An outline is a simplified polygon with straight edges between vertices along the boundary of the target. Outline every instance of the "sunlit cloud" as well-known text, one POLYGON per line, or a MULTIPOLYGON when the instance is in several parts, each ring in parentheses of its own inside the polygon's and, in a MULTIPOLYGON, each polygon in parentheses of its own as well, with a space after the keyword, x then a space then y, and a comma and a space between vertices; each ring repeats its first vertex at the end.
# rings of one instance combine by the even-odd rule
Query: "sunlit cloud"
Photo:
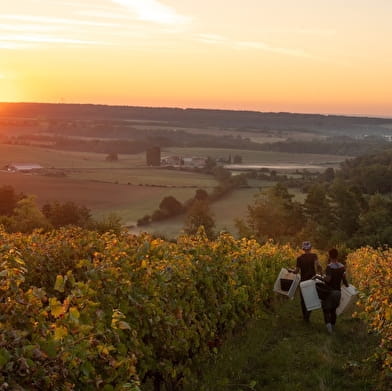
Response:
POLYGON ((281 28, 273 29, 267 28, 269 29, 263 29, 261 26, 260 31, 261 31, 265 33, 276 34, 283 34, 288 35, 286 34, 294 35, 327 37, 331 37, 337 35, 337 30, 333 29, 328 29, 306 28, 293 28, 287 29, 281 28))
POLYGON ((78 15, 90 17, 103 19, 124 20, 129 20, 134 19, 129 14, 119 13, 112 12, 108 10, 81 10, 76 12, 78 15))
POLYGON ((59 27, 55 26, 46 25, 30 24, 8 24, 0 23, 0 30, 6 31, 17 32, 51 32, 59 30, 59 27))
POLYGON ((254 41, 241 41, 231 40, 223 36, 215 34, 196 34, 196 40, 200 42, 208 44, 226 46, 233 47, 239 49, 248 49, 259 50, 289 56, 311 58, 316 58, 316 57, 300 49, 285 48, 281 47, 276 47, 268 44, 264 42, 254 41))
POLYGON ((263 42, 244 41, 234 42, 234 46, 240 49, 251 49, 264 51, 281 55, 302 58, 322 62, 333 64, 346 67, 351 65, 347 62, 343 61, 339 59, 333 59, 325 57, 312 54, 301 49, 296 49, 280 47, 276 47, 263 42))
POLYGON ((174 25, 188 24, 191 20, 191 18, 183 15, 178 14, 175 9, 167 5, 163 4, 157 0, 111 0, 112 2, 125 7, 135 13, 138 19, 144 21, 159 23, 164 24, 176 24, 174 25))
POLYGON ((212 44, 220 44, 225 43, 228 41, 227 38, 217 34, 198 34, 196 37, 197 40, 201 42, 212 44))
POLYGON ((87 45, 103 45, 107 43, 97 41, 83 40, 67 38, 55 37, 48 36, 42 35, 3 35, 0 39, 2 43, 12 42, 31 43, 51 43, 55 44, 60 43, 66 44, 87 45))
POLYGON ((6 42, 0 41, 0 50, 11 50, 24 49, 30 47, 30 45, 23 45, 19 43, 11 42, 6 42))
POLYGON ((235 42, 235 46, 242 48, 248 48, 271 52, 291 56, 312 58, 312 55, 300 49, 295 49, 279 47, 275 47, 270 45, 263 42, 247 41, 238 41, 240 42, 235 42))
POLYGON ((102 22, 98 22, 87 20, 72 19, 60 18, 46 17, 27 15, 0 15, 0 19, 12 20, 15 21, 24 22, 43 23, 52 24, 75 25, 95 26, 104 27, 112 27, 116 25, 112 23, 102 22))

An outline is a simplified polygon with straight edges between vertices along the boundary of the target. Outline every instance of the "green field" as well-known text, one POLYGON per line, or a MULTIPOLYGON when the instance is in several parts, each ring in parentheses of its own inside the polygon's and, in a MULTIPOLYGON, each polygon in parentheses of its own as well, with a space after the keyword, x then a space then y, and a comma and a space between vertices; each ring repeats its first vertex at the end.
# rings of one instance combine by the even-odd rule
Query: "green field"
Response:
POLYGON ((326 391, 386 391, 391 389, 379 382, 380 373, 375 360, 368 357, 376 350, 379 343, 379 336, 369 333, 365 324, 361 320, 351 318, 351 313, 343 314, 338 318, 335 335, 327 334, 320 309, 312 312, 310 325, 301 320, 298 292, 294 301, 278 297, 273 301, 273 307, 266 311, 260 318, 250 321, 247 326, 240 330, 228 341, 224 341, 224 344, 215 355, 200 368, 200 376, 195 378, 191 386, 185 387, 185 391, 247 391, 305 391, 309 390, 326 391))
MULTIPOLYGON (((37 163, 47 168, 56 168, 65 173, 66 177, 55 177, 40 175, 0 172, 0 185, 11 185, 19 192, 36 195, 39 204, 55 201, 65 202, 72 201, 90 208, 94 216, 101 216, 113 212, 120 215, 125 225, 134 225, 137 219, 153 212, 165 196, 172 195, 182 202, 192 198, 197 188, 203 188, 210 192, 217 183, 213 177, 205 174, 159 168, 149 168, 145 166, 145 154, 120 155, 118 162, 107 162, 104 154, 58 151, 30 146, 0 144, 0 167, 10 163, 37 163)), ((295 154, 221 149, 171 148, 163 151, 163 155, 174 154, 185 156, 208 156, 226 158, 230 155, 241 154, 244 163, 275 164, 318 164, 335 165, 345 157, 325 155, 295 154)), ((239 189, 211 205, 216 222, 216 231, 226 230, 236 234, 234 222, 236 218, 244 217, 248 204, 252 203, 255 195, 258 191, 274 184, 273 182, 250 180, 251 189, 239 189)), ((169 237, 175 237, 183 228, 185 216, 142 227, 148 231, 164 234, 169 237)), ((294 191, 296 199, 303 200, 304 195, 294 191)))
POLYGON ((46 168, 109 168, 138 167, 145 165, 145 154, 125 155, 120 155, 118 162, 109 162, 105 161, 106 154, 79 152, 61 151, 31 146, 3 144, 0 144, 0 167, 10 163, 35 163, 40 164, 46 168))
POLYGON ((222 128, 212 127, 181 127, 156 123, 158 124, 152 126, 151 123, 145 124, 142 123, 133 125, 136 129, 145 130, 175 130, 198 135, 223 136, 227 136, 247 138, 256 143, 270 143, 287 140, 288 138, 298 140, 306 140, 323 139, 326 137, 316 132, 290 130, 292 131, 275 130, 271 129, 267 130, 263 129, 241 130, 231 128, 227 126, 222 128))
POLYGON ((80 180, 95 180, 114 183, 128 184, 128 183, 137 185, 142 184, 150 185, 173 186, 196 186, 202 188, 208 188, 216 186, 218 184, 211 175, 197 173, 185 171, 163 169, 163 168, 147 168, 123 169, 99 170, 84 170, 74 171, 69 174, 70 177, 80 180))
MULTIPOLYGON (((238 233, 235 225, 235 220, 246 216, 247 212, 247 206, 253 203, 256 195, 261 191, 257 187, 238 189, 229 194, 218 201, 211 204, 211 211, 216 222, 216 232, 227 231, 235 235, 238 233)), ((143 231, 161 235, 170 238, 178 236, 183 229, 185 222, 186 216, 184 215, 171 219, 153 223, 147 226, 137 227, 130 231, 136 233, 143 231)), ((297 190, 290 189, 290 193, 294 195, 294 200, 303 201, 305 195, 297 190)), ((260 181, 260 189, 264 190, 275 184, 273 182, 260 181)))
POLYGON ((119 214, 125 224, 133 224, 137 218, 151 212, 158 207, 159 203, 163 197, 170 195, 174 196, 181 201, 185 201, 194 195, 195 189, 147 187, 88 181, 84 181, 67 178, 61 178, 15 173, 0 172, 0 186, 7 185, 13 186, 17 192, 22 192, 26 194, 33 194, 37 196, 37 201, 41 205, 47 202, 59 201, 60 202, 73 201, 81 205, 84 205, 91 209, 94 215, 99 216, 114 212, 119 214))
MULTIPOLYGON (((253 188, 251 189, 239 189, 232 192, 232 193, 211 205, 211 211, 216 222, 216 231, 228 231, 235 235, 236 231, 234 220, 245 216, 247 211, 247 205, 253 202, 255 196, 260 190, 253 188)), ((184 215, 172 219, 154 223, 134 230, 132 232, 146 231, 152 233, 164 235, 169 238, 178 236, 181 232, 185 224, 186 216, 184 215)))
POLYGON ((213 158, 227 158, 230 156, 240 155, 243 159, 243 164, 300 164, 307 165, 320 164, 328 166, 335 166, 349 157, 345 156, 330 155, 314 154, 286 153, 282 152, 260 151, 211 148, 168 148, 163 150, 163 154, 167 155, 194 156, 209 156, 213 158))

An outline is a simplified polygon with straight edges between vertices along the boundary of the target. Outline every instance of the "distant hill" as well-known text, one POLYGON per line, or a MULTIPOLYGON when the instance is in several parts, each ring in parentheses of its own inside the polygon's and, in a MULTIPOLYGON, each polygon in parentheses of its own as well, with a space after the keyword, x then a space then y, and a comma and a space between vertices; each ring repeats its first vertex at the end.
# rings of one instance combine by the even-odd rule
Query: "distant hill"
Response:
POLYGON ((380 134, 392 134, 392 119, 333 115, 282 113, 223 110, 167 108, 98 105, 86 104, 58 104, 36 103, 0 103, 0 118, 40 118, 66 120, 128 120, 155 121, 171 126, 194 127, 217 127, 251 131, 276 130, 295 130, 325 133, 336 133, 349 135, 380 134))

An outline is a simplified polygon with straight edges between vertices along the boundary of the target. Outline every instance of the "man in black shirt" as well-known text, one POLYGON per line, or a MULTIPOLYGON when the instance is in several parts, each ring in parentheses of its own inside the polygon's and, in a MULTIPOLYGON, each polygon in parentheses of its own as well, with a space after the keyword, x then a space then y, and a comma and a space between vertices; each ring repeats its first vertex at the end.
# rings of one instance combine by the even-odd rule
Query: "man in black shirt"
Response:
MULTIPOLYGON (((301 277, 301 281, 312 279, 316 274, 316 269, 319 274, 322 274, 322 269, 319 263, 318 258, 316 254, 311 252, 312 247, 310 242, 307 241, 302 243, 302 249, 304 250, 304 254, 303 254, 297 258, 295 273, 300 273, 301 277)), ((300 290, 301 306, 303 318, 306 322, 309 322, 310 316, 311 311, 307 311, 304 301, 301 291, 300 290)))

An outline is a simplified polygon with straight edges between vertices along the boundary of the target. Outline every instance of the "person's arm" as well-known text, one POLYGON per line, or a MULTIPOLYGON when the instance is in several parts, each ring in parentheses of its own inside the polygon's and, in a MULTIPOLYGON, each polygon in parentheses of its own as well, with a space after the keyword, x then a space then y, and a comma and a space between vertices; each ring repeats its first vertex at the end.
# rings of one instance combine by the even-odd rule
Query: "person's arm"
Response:
POLYGON ((332 279, 331 270, 328 266, 327 266, 325 275, 324 280, 326 283, 330 283, 331 279, 332 279))
POLYGON ((344 271, 342 276, 342 280, 345 286, 347 287, 349 286, 346 276, 346 272, 344 271))
POLYGON ((300 262, 299 258, 297 258, 296 265, 295 269, 292 269, 292 272, 296 274, 300 273, 300 262))
POLYGON ((315 264, 315 269, 317 272, 317 273, 321 275, 322 273, 322 268, 316 255, 315 264))
POLYGON ((299 256, 297 259, 297 263, 294 269, 286 269, 291 273, 293 273, 298 274, 301 270, 300 266, 299 265, 299 256))

